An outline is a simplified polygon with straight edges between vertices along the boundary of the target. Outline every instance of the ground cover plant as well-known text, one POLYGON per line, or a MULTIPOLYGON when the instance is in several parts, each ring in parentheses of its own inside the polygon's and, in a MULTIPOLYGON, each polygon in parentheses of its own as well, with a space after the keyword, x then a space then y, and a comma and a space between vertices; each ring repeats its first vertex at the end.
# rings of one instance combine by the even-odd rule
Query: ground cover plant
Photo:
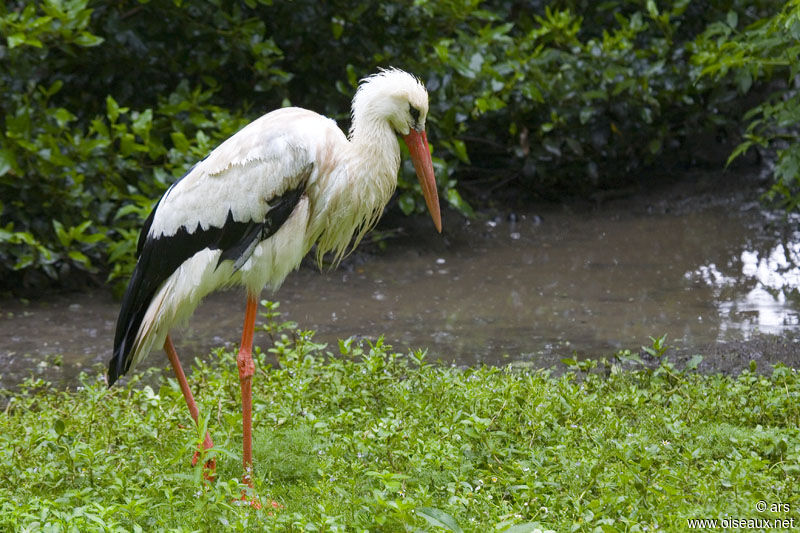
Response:
MULTIPOLYGON (((138 373, 126 385, 107 389, 99 376, 84 375, 77 391, 54 390, 33 377, 16 391, 1 391, 5 405, 0 420, 0 531, 246 531, 259 530, 332 531, 685 531, 689 519, 800 519, 800 374, 782 365, 760 372, 754 366, 737 376, 704 375, 661 361, 654 367, 629 366, 636 357, 623 351, 596 365, 567 360, 568 370, 559 376, 523 368, 457 368, 427 361, 422 351, 399 355, 380 341, 370 344, 346 340, 328 348, 291 324, 277 324, 273 305, 266 328, 275 338, 267 352, 258 351, 254 395, 256 493, 277 500, 282 508, 257 510, 234 503, 242 488, 238 376, 234 353, 219 350, 196 362, 189 380, 217 445, 218 479, 212 486, 204 484, 200 468, 192 470, 188 462, 205 429, 192 426, 176 382, 158 370, 138 373)), ((650 356, 664 355, 656 338, 650 356)))

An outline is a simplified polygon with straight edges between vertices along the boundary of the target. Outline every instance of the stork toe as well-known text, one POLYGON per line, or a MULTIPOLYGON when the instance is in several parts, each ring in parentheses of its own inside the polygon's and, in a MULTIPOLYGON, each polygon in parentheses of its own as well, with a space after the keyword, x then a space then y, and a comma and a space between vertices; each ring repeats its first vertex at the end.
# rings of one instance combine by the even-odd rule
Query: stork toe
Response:
MULTIPOLYGON (((203 470, 203 476, 206 481, 210 483, 214 482, 216 478, 216 458, 211 458, 205 462, 203 470)), ((202 456, 201 450, 197 450, 193 455, 191 463, 192 467, 195 467, 202 456)))

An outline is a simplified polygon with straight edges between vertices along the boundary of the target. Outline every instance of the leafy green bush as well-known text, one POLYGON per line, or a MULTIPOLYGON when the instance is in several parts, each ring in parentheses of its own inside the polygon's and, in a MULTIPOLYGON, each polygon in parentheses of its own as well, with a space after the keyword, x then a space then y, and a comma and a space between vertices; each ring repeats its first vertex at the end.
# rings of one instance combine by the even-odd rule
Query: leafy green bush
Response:
MULTIPOLYGON (((66 3, 51 1, 18 6, 6 5, 0 24, 7 43, 0 84, 6 96, 2 102, 3 120, 0 141, 0 277, 6 286, 43 284, 42 274, 57 280, 76 270, 86 273, 110 270, 111 278, 124 277, 131 269, 138 230, 157 197, 187 168, 246 122, 239 111, 229 111, 211 102, 220 89, 211 76, 193 85, 173 68, 173 79, 158 78, 150 69, 126 65, 120 49, 124 35, 133 40, 140 28, 132 24, 126 31, 113 31, 126 14, 107 8, 101 30, 112 38, 103 38, 90 31, 90 22, 98 18, 83 0, 66 3), (114 87, 123 87, 119 94, 143 106, 136 110, 120 104, 105 88, 92 86, 103 81, 114 87)), ((181 26, 179 16, 192 10, 166 6, 164 16, 148 18, 181 26)), ((253 40, 247 42, 253 56, 266 54, 253 40)), ((185 49, 201 55, 203 48, 186 45, 185 49)), ((229 67, 224 61, 214 67, 229 67)), ((133 5, 132 13, 144 6, 133 5)), ((147 53, 159 51, 155 45, 147 53)), ((166 29, 148 26, 150 30, 166 29)))
MULTIPOLYGON (((739 97, 746 76, 737 73, 738 86, 723 77, 700 76, 710 42, 730 42, 721 54, 734 53, 738 37, 724 29, 734 17, 741 26, 776 15, 782 2, 715 1, 701 6, 686 1, 538 1, 422 0, 406 3, 335 0, 330 2, 250 0, 244 3, 123 1, 110 3, 81 0, 17 0, 0 5, 0 91, 0 282, 5 287, 40 285, 52 279, 62 283, 74 273, 123 279, 131 268, 136 236, 144 216, 160 193, 193 163, 246 122, 280 105, 297 104, 335 117, 347 130, 350 100, 359 79, 383 65, 404 68, 425 79, 430 95, 429 133, 442 198, 467 215, 472 203, 511 183, 539 196, 558 197, 625 185, 650 166, 686 163, 697 131, 735 130, 741 120, 739 97)), ((788 130, 766 126, 791 119, 791 108, 776 97, 754 114, 750 141, 757 143, 788 130)), ((779 52, 791 59, 793 7, 769 24, 761 22, 765 53, 779 52)), ((408 215, 425 209, 411 165, 406 161, 398 183, 397 206, 408 215)), ((778 161, 783 184, 789 188, 797 153, 787 148, 778 161)), ((749 74, 751 92, 769 72, 765 58, 762 71, 749 74)))
POLYGON ((742 29, 735 12, 731 12, 727 19, 711 25, 698 39, 693 61, 703 68, 702 75, 710 77, 719 82, 727 81, 743 95, 757 90, 756 82, 761 80, 772 81, 770 94, 746 113, 744 117, 748 122, 743 141, 731 154, 729 162, 743 154, 753 146, 776 150, 776 160, 774 171, 775 181, 769 196, 779 199, 790 211, 800 209, 800 84, 797 77, 800 69, 800 1, 794 0, 786 3, 785 7, 772 17, 762 19, 742 29))
POLYGON ((88 160, 101 144, 81 133, 70 135, 65 128, 77 118, 72 112, 52 101, 64 84, 61 80, 44 80, 36 62, 46 62, 52 54, 74 53, 78 49, 97 45, 103 40, 87 31, 91 10, 80 6, 61 10, 52 3, 40 8, 30 3, 23 9, 12 10, 6 5, 0 25, 7 42, 0 81, 3 92, 3 133, 0 139, 0 212, 2 223, 0 231, 0 273, 7 281, 10 270, 31 270, 40 269, 54 277, 61 254, 86 267, 90 267, 85 251, 98 245, 104 235, 98 235, 84 221, 87 217, 81 213, 67 217, 62 216, 62 210, 81 209, 84 198, 83 175, 68 168, 74 166, 76 159, 88 160))
MULTIPOLYGON (((422 59, 419 69, 433 85, 442 139, 464 139, 471 160, 477 164, 461 169, 459 184, 468 186, 471 178, 495 186, 511 180, 541 196, 561 197, 566 192, 586 194, 594 190, 623 186, 650 166, 688 165, 698 150, 693 141, 699 131, 711 132, 737 124, 740 118, 730 94, 697 77, 697 68, 689 62, 697 35, 733 10, 748 22, 776 11, 781 2, 710 2, 699 6, 680 0, 668 2, 552 2, 527 10, 521 2, 504 2, 504 10, 475 9, 452 31, 432 42, 434 54, 422 59), (501 12, 512 13, 512 17, 499 16, 501 12)), ((450 160, 466 162, 467 150, 450 140, 450 160)))

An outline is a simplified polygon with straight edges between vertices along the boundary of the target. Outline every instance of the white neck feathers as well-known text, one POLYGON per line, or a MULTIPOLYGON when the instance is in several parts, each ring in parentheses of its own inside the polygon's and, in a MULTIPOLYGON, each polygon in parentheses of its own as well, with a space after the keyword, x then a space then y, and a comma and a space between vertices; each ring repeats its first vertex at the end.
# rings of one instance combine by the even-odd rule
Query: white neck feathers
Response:
POLYGON ((348 139, 344 146, 331 147, 329 153, 336 152, 337 165, 331 165, 329 173, 320 172, 318 179, 327 183, 317 189, 325 198, 314 199, 319 213, 315 213, 311 234, 317 243, 316 257, 319 263, 326 252, 333 252, 335 265, 346 254, 350 243, 355 247, 367 231, 375 225, 396 187, 400 160, 397 131, 406 134, 409 126, 405 118, 397 118, 402 114, 407 115, 413 91, 417 106, 427 111, 427 94, 419 80, 400 70, 385 70, 362 81, 353 100, 351 126, 348 139))

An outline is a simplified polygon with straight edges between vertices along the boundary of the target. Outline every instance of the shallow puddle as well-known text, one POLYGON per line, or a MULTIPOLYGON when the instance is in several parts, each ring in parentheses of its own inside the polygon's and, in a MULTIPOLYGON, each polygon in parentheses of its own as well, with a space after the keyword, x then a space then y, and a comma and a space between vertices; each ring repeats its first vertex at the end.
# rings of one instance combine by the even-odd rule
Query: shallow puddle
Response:
MULTIPOLYGON (((285 318, 317 332, 316 340, 328 343, 335 354, 336 339, 351 337, 374 339, 381 335, 399 351, 427 347, 430 359, 463 365, 517 362, 547 369, 566 356, 606 356, 620 349, 650 344, 649 337, 666 334, 676 353, 704 353, 708 369, 730 370, 734 365, 714 362, 714 357, 735 355, 739 363, 753 360, 797 362, 800 343, 800 235, 798 219, 764 211, 752 190, 717 190, 724 178, 703 178, 706 184, 684 194, 681 189, 626 199, 599 206, 590 205, 541 209, 527 213, 506 214, 465 222, 453 214, 446 219, 444 236, 437 235, 428 220, 398 222, 408 225, 382 255, 349 259, 336 270, 321 272, 307 266, 290 276, 274 298, 279 301, 285 318)), ((2 302, 0 326, 0 386, 8 386, 32 374, 68 384, 79 371, 109 359, 118 304, 104 291, 48 298, 26 304, 15 301, 2 302), (61 359, 61 366, 48 365, 61 359)), ((184 361, 207 354, 210 347, 238 343, 244 306, 243 292, 236 290, 211 296, 186 326, 176 333, 176 343, 184 361)), ((149 364, 166 364, 162 354, 151 354, 149 364)), ((269 341, 262 336, 255 341, 266 348, 269 341)))

